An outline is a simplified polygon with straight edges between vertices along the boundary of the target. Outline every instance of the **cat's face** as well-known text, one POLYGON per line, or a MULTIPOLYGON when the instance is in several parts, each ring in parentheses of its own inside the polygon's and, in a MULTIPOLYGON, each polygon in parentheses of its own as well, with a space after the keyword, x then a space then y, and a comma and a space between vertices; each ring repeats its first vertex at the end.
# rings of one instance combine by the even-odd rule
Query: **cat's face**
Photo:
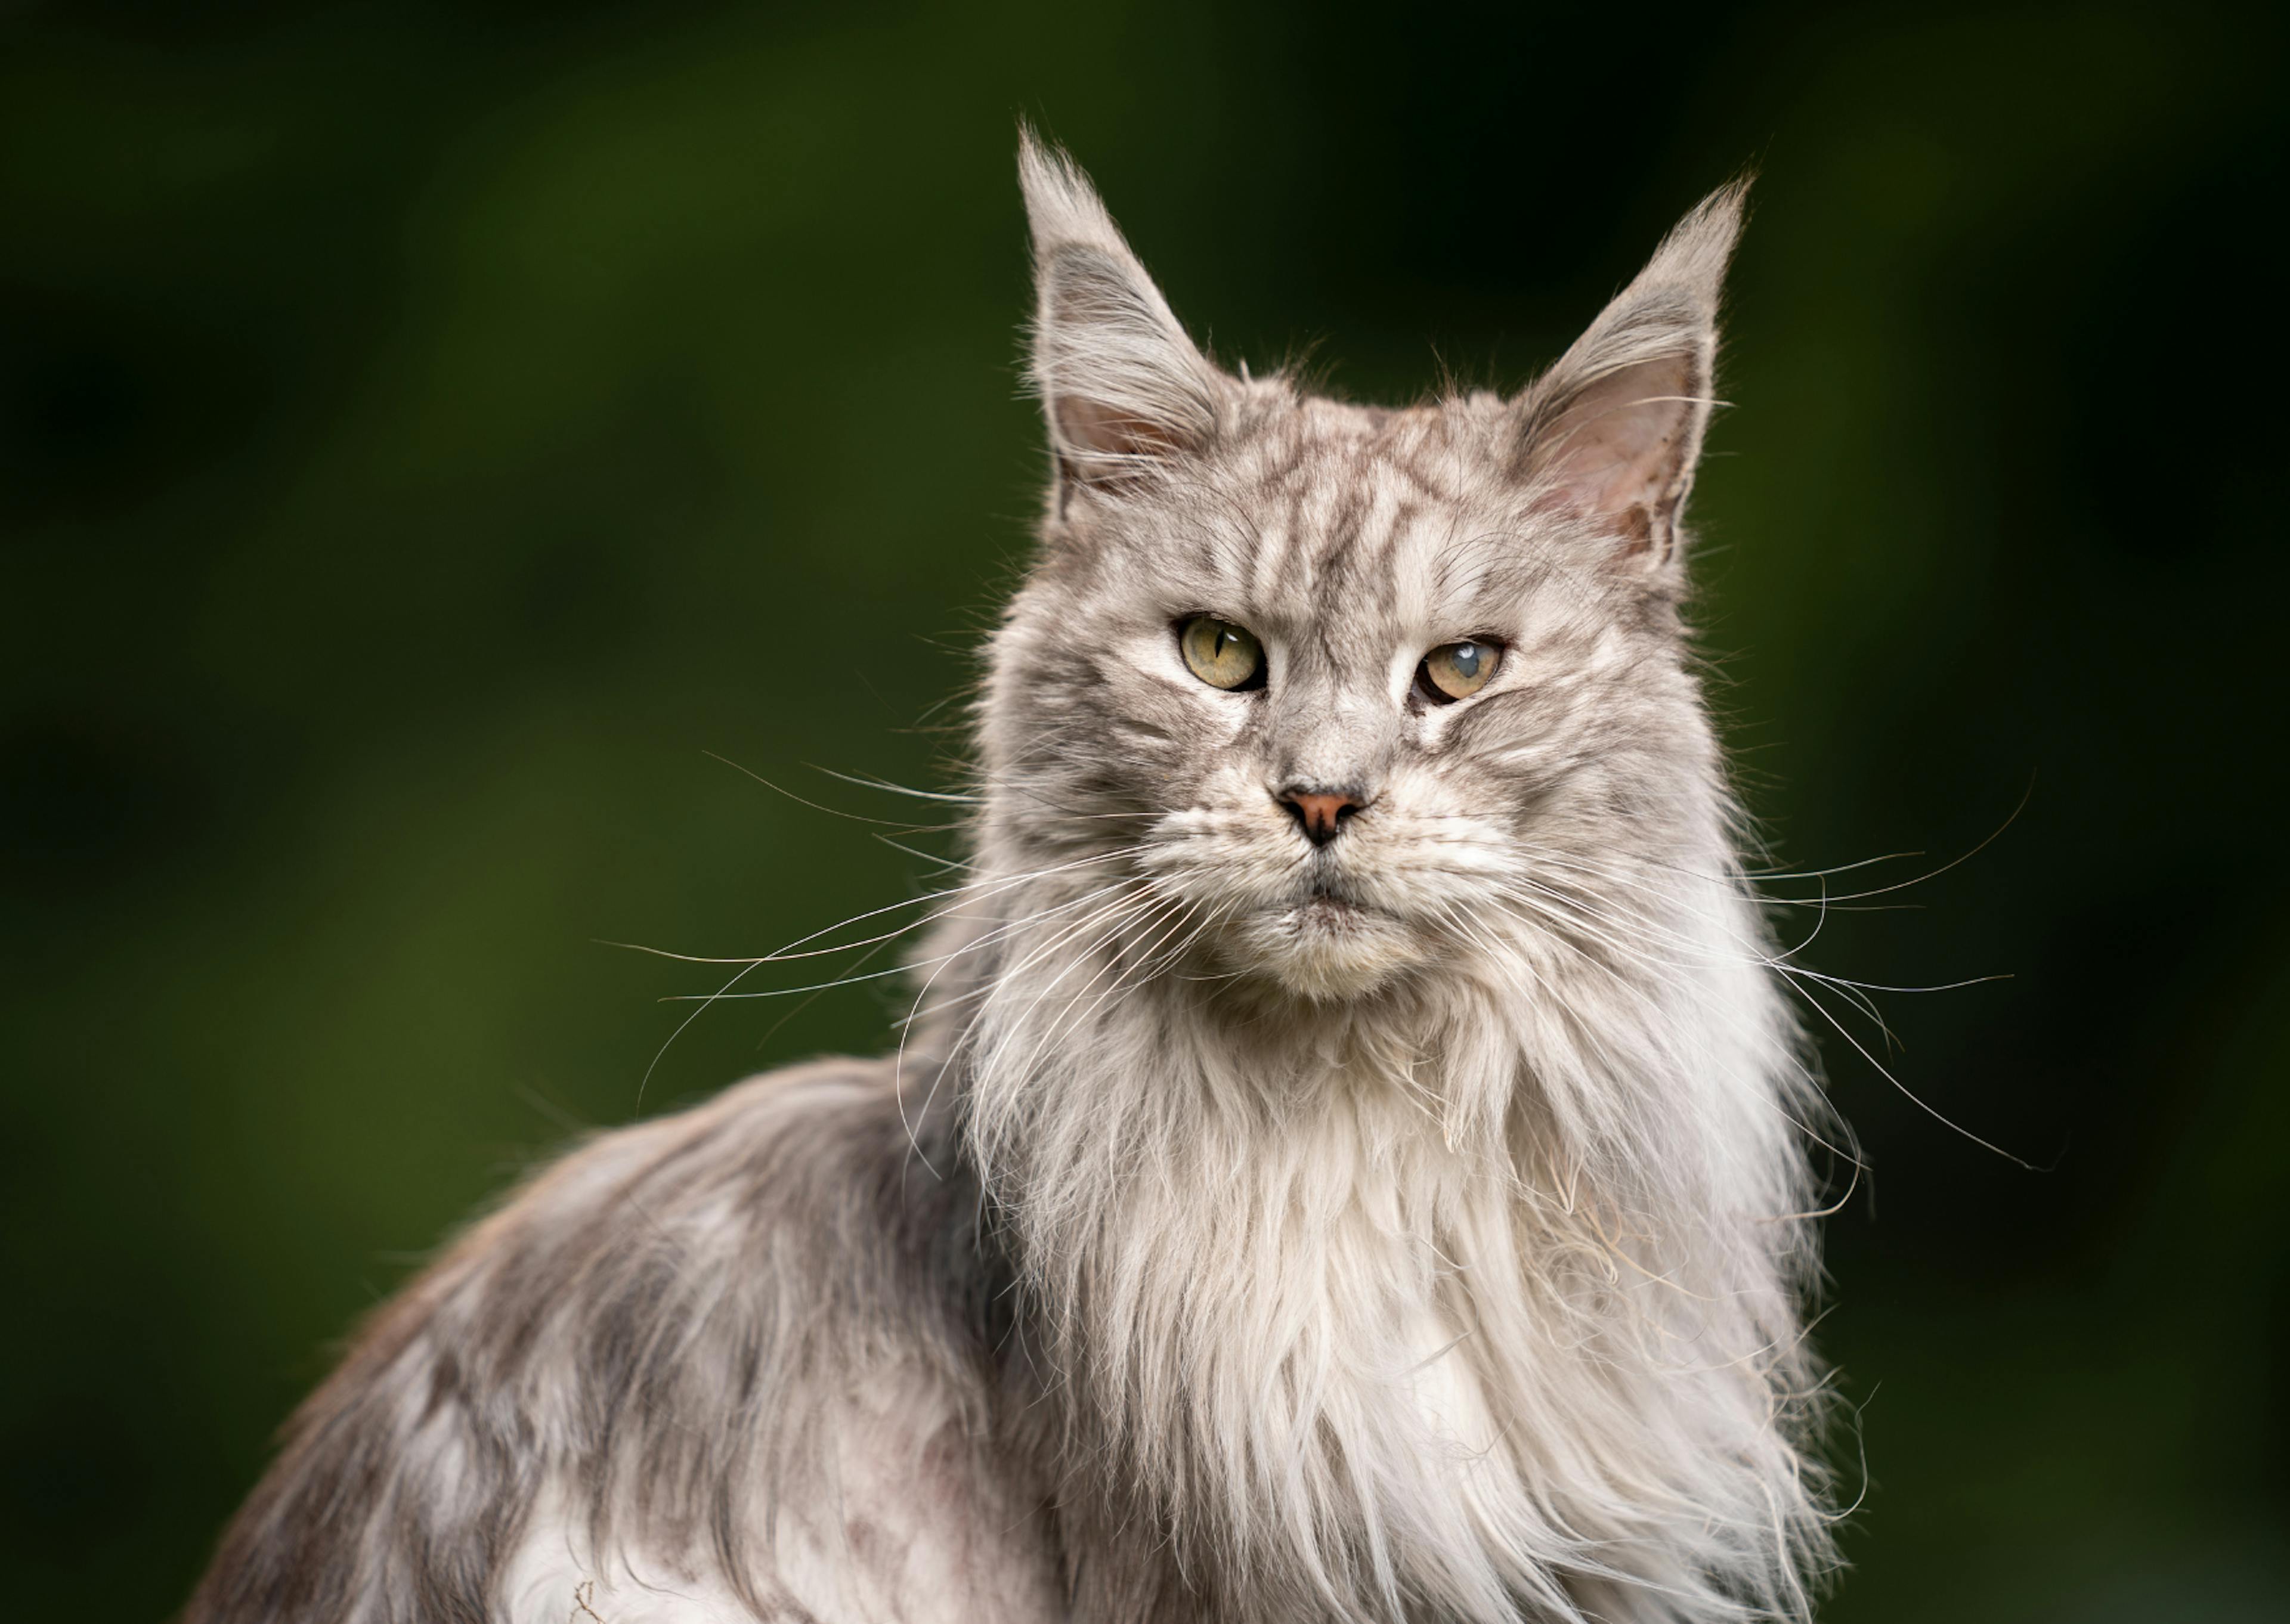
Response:
POLYGON ((1532 508, 1493 459, 1507 415, 1493 399, 1387 414, 1283 395, 1262 400, 1249 429, 1152 487, 1070 497, 1052 551, 1003 634, 996 681, 1003 811, 1050 862, 1069 852, 1134 845, 1130 860, 1172 900, 1162 929, 1192 930, 1234 971, 1257 972, 1316 999, 1353 996, 1417 966, 1464 964, 1555 901, 1533 888, 1556 871, 1569 892, 1619 844, 1653 853, 1676 776, 1708 772, 1708 741, 1681 665, 1670 601, 1568 516, 1532 508))
MULTIPOLYGON (((1567 359, 1517 401, 1478 395, 1396 412, 1354 407, 1222 373, 1198 356, 1071 169, 1029 148, 1027 173, 1044 296, 1035 357, 1060 468, 1040 562, 997 640, 984 731, 992 821, 1037 866, 1087 861, 1137 878, 1126 928, 1141 954, 1195 944, 1223 971, 1321 1001, 1357 996, 1414 972, 1471 971, 1525 932, 1565 928, 1580 895, 1621 883, 1627 867, 1668 855, 1677 812, 1714 771, 1714 752, 1679 645, 1677 521, 1704 416, 1714 291, 1657 263, 1609 313, 1567 359)), ((1683 255, 1664 252, 1712 276, 1724 247, 1683 255)))

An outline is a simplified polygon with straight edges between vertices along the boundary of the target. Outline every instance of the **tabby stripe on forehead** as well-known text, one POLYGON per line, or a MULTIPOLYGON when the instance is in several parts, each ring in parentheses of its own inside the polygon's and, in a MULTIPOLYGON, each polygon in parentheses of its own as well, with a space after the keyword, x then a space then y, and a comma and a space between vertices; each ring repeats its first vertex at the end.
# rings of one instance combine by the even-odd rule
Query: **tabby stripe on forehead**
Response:
POLYGON ((1349 605, 1356 598, 1373 597, 1380 608, 1388 595, 1387 586, 1372 568, 1363 568, 1359 555, 1372 547, 1374 560, 1388 559, 1400 505, 1389 499, 1389 488, 1379 479, 1369 490, 1357 494, 1332 522, 1332 538, 1322 562, 1323 594, 1349 605), (1389 507, 1392 515, 1379 527, 1377 521, 1389 507), (1369 533, 1380 530, 1373 543, 1369 533))
POLYGON ((1395 565, 1402 539, 1412 531, 1422 509, 1423 503, 1413 498, 1403 498, 1397 503, 1391 521, 1374 553, 1371 571, 1365 576, 1379 612, 1388 617, 1396 613, 1399 596, 1395 565))
POLYGON ((1221 489, 1210 486, 1210 492, 1237 524, 1242 533, 1231 545, 1239 548, 1245 565, 1229 562, 1219 555, 1232 548, 1218 547, 1218 538, 1223 534, 1213 526, 1204 527, 1202 534, 1206 542, 1203 562, 1211 572, 1247 573, 1253 587, 1253 572, 1267 547, 1263 533, 1257 521, 1245 505, 1221 489))
POLYGON ((1413 486, 1418 499, 1429 504, 1452 499, 1461 488, 1451 469, 1450 458, 1457 454, 1457 447, 1450 436, 1446 444, 1436 444, 1428 436, 1419 437, 1412 447, 1394 451, 1383 465, 1413 486))
POLYGON ((1337 495, 1334 509, 1329 516, 1315 560, 1314 579, 1322 584, 1322 591, 1338 589, 1349 580, 1350 559, 1357 543, 1361 528, 1373 514, 1376 506, 1375 492, 1354 484, 1337 495))
POLYGON ((1301 550, 1308 490, 1301 484, 1289 486, 1276 532, 1276 544, 1266 548, 1254 562, 1250 580, 1253 601, 1261 604, 1286 595, 1291 589, 1288 575, 1292 559, 1301 550))
POLYGON ((1296 491, 1294 527, 1275 584, 1275 589, 1292 600, 1309 596, 1317 561, 1314 537, 1327 532, 1330 516, 1325 511, 1331 502, 1340 505, 1349 499, 1349 492, 1333 492, 1304 482, 1296 491))
POLYGON ((1289 434, 1274 440, 1269 449, 1275 454, 1268 465, 1260 468, 1255 476, 1259 497, 1269 496, 1277 489, 1289 485, 1312 450, 1308 437, 1300 434, 1289 434))

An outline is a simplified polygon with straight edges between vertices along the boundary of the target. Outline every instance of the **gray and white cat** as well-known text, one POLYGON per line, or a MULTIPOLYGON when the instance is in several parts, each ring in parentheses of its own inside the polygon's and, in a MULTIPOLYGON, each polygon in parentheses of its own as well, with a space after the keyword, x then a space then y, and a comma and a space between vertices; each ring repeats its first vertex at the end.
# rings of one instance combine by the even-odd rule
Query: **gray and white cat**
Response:
POLYGON ((1055 461, 1036 563, 989 644, 965 883, 930 904, 917 1020, 899 1060, 821 1061, 752 1080, 693 1111, 602 1135, 538 1176, 375 1316, 340 1369, 304 1406, 184 1616, 213 1620, 1702 1620, 1800 1617, 1831 1557, 1823 1476, 1807 1452, 1822 1386, 1799 1310, 1815 1261, 1804 1143, 1821 1103, 1784 1001, 1685 631, 1683 512, 1709 411, 1719 285, 1742 212, 1739 188, 1705 200, 1562 359, 1515 398, 1456 394, 1399 411, 1353 406, 1214 365, 1194 346, 1071 162, 1028 139, 1020 156, 1038 285, 1032 363, 1055 461))

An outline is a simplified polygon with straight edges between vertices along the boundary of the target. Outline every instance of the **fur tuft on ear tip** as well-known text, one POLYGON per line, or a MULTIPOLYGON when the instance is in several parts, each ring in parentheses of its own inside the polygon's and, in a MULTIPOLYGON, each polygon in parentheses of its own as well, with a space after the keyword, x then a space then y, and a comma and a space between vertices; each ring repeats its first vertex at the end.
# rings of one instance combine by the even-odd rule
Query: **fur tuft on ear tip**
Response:
POLYGON ((1129 251, 1091 180, 1065 149, 1044 140, 1029 124, 1020 124, 1019 172, 1037 263, 1063 244, 1085 244, 1126 255, 1129 251))
POLYGON ((1620 556, 1645 568, 1672 566, 1683 550, 1683 514, 1713 406, 1718 310, 1724 281, 1745 214, 1750 177, 1745 174, 1709 195, 1669 232, 1645 266, 1558 361, 1517 402, 1522 469, 1541 497, 1586 517, 1612 538, 1620 556))
POLYGON ((1117 491, 1206 437, 1215 422, 1215 376, 1118 230, 1092 183, 1068 154, 1020 125, 1019 171, 1030 229, 1037 291, 1029 372, 1044 404, 1057 468, 1061 509, 1069 486, 1117 491))
POLYGON ((1747 172, 1707 195, 1667 234, 1632 286, 1670 285, 1691 289, 1717 303, 1726 273, 1747 215, 1748 196, 1755 177, 1747 172))

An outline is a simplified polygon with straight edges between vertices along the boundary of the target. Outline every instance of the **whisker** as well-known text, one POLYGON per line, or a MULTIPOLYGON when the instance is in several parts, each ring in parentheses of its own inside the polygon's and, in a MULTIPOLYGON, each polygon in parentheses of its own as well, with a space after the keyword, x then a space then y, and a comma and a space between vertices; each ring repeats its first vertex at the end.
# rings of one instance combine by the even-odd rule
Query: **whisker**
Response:
POLYGON ((846 812, 815 802, 788 789, 747 767, 711 750, 702 750, 704 754, 791 801, 810 809, 853 821, 898 828, 908 832, 917 832, 917 827, 900 821, 879 819, 846 812))
MULTIPOLYGON (((921 1149, 916 1129, 906 1115, 903 1075, 909 1041, 915 1018, 945 966, 942 963, 923 983, 907 1016, 900 1023, 900 1036, 893 1061, 893 1094, 914 1154, 935 1177, 940 1174, 921 1149)), ((946 1069, 954 1063, 954 1050, 939 1065, 917 1116, 926 1116, 946 1069)), ((1015 924, 1013 928, 1029 927, 1056 910, 1042 910, 1015 924)), ((1119 905, 1117 900, 1085 916, 1085 923, 1101 917, 1119 905)), ((1107 889, 1117 892, 1125 887, 1141 885, 1144 883, 1131 878, 1107 889)), ((1102 891, 1087 894, 1092 898, 1104 894, 1102 891)), ((981 987, 989 987, 992 982, 981 980, 981 987)), ((950 964, 957 956, 948 955, 947 962, 950 964)))
MULTIPOLYGON (((999 876, 873 909, 796 940, 777 954, 764 956, 743 965, 717 993, 701 1003, 671 1031, 648 1064, 640 1082, 636 1099, 639 1109, 652 1076, 674 1043, 714 1003, 732 995, 732 989, 762 964, 780 961, 783 956, 792 956, 792 950, 853 924, 911 907, 975 892, 987 898, 1033 881, 1141 852, 1143 846, 1132 846, 1098 853, 1026 874, 999 876)), ((901 934, 959 910, 959 903, 902 927, 892 936, 901 934)), ((845 951, 859 944, 848 944, 821 951, 845 951)))
POLYGON ((973 793, 924 790, 869 776, 849 773, 806 761, 804 764, 807 769, 856 786, 916 798, 973 807, 981 803, 981 797, 973 793))

